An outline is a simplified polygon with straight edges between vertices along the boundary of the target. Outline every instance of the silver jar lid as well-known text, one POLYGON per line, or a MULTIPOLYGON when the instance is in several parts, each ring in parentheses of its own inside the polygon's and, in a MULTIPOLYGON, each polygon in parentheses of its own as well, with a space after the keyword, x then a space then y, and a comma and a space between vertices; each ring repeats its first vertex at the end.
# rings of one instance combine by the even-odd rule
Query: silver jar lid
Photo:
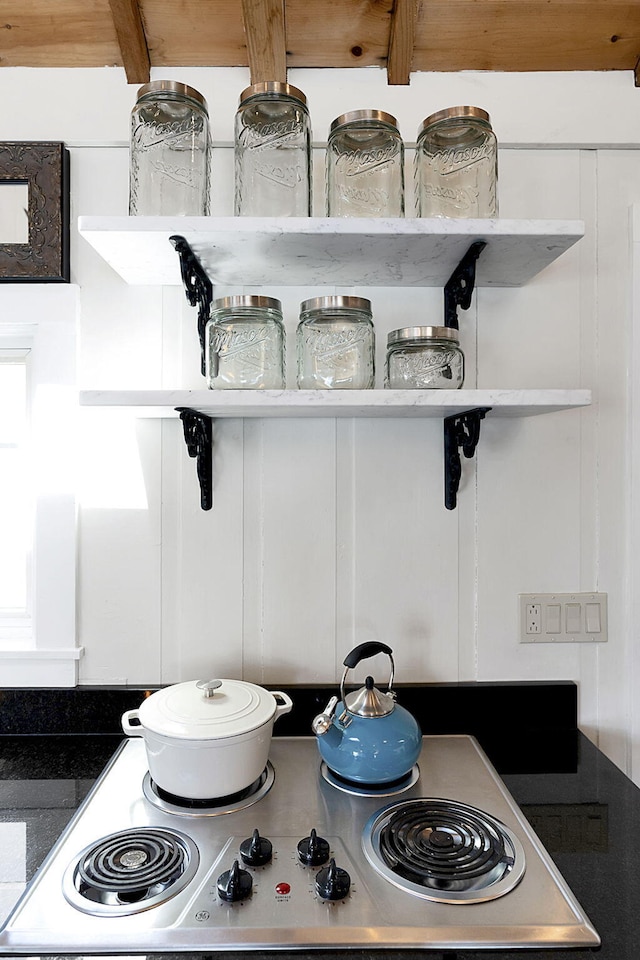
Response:
POLYGON ((193 88, 181 82, 170 80, 154 80, 140 87, 137 92, 137 101, 147 97, 166 94, 185 97, 199 104, 208 113, 208 109, 206 101, 203 95, 193 88))
POLYGON ((418 137, 430 126, 443 120, 452 119, 456 119, 479 120, 491 126, 489 113, 479 107, 464 105, 443 109, 428 116, 421 124, 418 130, 418 137))
POLYGON ((459 342, 459 335, 457 330, 453 328, 445 326, 419 326, 413 327, 401 328, 388 333, 387 342, 388 346, 394 345, 411 340, 426 340, 444 339, 457 343, 459 342))
POLYGON ((288 96, 299 101, 306 107, 307 99, 304 93, 296 87, 285 82, 275 81, 262 81, 254 84, 244 89, 240 95, 239 104, 252 97, 272 94, 288 96))
POLYGON ((343 296, 334 295, 313 298, 302 302, 300 308, 301 314, 318 310, 333 309, 348 309, 362 311, 371 314, 371 301, 365 298, 353 296, 343 296))
POLYGON ((253 295, 235 295, 221 298, 214 300, 211 305, 211 312, 228 309, 247 307, 269 309, 275 310, 281 312, 282 308, 281 300, 265 296, 253 295))
POLYGON ((370 109, 356 110, 348 112, 339 116, 333 120, 330 126, 330 135, 339 128, 347 124, 372 121, 381 122, 393 127, 398 131, 398 123, 395 117, 390 114, 383 111, 370 109))

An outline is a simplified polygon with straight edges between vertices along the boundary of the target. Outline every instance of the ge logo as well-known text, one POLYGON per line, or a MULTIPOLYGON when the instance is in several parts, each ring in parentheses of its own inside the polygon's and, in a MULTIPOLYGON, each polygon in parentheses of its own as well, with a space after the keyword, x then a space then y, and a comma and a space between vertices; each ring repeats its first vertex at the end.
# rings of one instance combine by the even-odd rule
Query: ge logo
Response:
POLYGON ((202 910, 195 914, 195 919, 200 922, 208 920, 210 917, 210 913, 206 910, 202 910))

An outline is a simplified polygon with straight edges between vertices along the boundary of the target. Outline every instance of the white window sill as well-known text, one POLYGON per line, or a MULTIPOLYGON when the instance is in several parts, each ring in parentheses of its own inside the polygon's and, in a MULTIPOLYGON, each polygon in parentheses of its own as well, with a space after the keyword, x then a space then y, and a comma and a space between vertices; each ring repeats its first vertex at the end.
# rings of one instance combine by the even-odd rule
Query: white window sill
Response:
POLYGON ((37 649, 18 643, 11 645, 5 641, 0 646, 0 687, 72 687, 77 685, 78 662, 84 652, 84 648, 76 647, 49 649, 37 649))

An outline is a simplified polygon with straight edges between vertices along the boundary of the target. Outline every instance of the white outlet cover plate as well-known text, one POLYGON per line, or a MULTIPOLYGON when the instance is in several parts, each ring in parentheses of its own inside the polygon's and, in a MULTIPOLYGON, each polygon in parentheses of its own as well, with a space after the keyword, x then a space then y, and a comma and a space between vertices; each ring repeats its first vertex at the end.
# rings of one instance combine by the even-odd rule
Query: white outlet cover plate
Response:
MULTIPOLYGON (((608 640, 607 594, 591 592, 573 593, 549 593, 519 594, 520 643, 570 643, 603 642, 608 640), (532 605, 539 605, 541 609, 539 633, 527 632, 527 618, 528 608, 532 605), (598 623, 588 622, 587 613, 595 612, 598 623), (559 625, 556 616, 552 616, 548 608, 552 608, 554 614, 560 605, 559 625), (577 615, 572 624, 566 613, 570 611, 577 615)), ((590 615, 589 620, 594 620, 590 615)))

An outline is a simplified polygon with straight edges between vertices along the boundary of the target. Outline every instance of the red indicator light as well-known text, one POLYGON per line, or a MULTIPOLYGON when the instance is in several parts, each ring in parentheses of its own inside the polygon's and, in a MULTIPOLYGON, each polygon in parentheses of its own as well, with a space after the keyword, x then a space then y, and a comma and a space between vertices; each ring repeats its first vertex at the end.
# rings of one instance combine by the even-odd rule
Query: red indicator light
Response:
POLYGON ((278 895, 286 895, 290 893, 291 889, 290 884, 286 882, 280 882, 275 886, 275 890, 278 895))

